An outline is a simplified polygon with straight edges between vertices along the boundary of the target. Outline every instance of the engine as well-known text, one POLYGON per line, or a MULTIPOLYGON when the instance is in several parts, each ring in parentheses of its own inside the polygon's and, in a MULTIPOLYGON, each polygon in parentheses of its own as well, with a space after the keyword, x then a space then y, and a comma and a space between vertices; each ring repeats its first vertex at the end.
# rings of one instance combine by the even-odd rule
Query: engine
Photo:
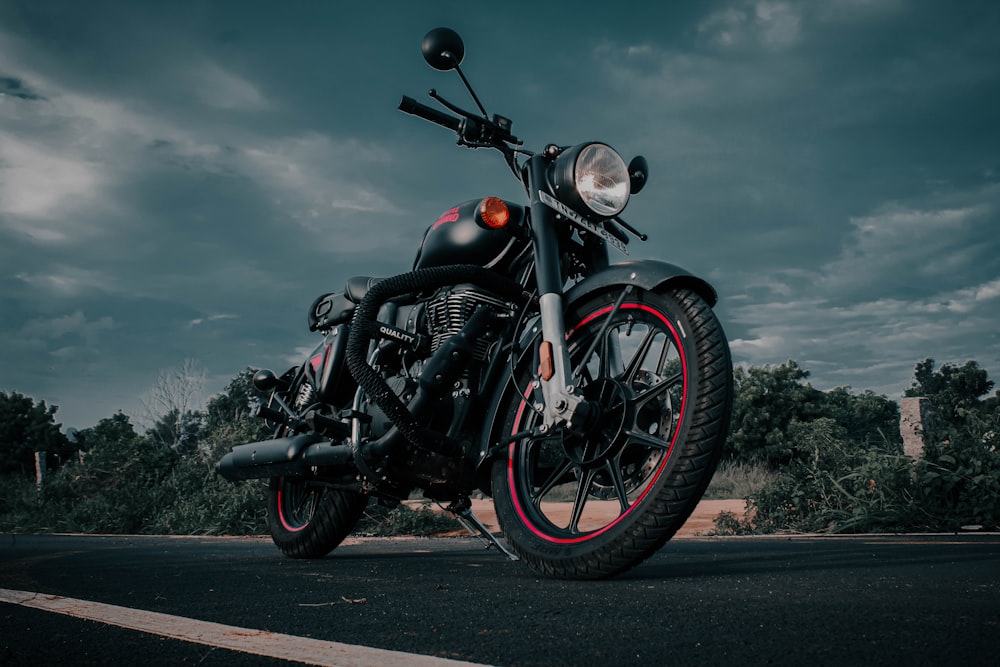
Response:
MULTIPOLYGON (((476 310, 481 307, 491 308, 497 314, 511 313, 511 305, 503 300, 473 288, 460 286, 438 295, 427 304, 426 317, 428 330, 431 340, 431 351, 433 352, 440 348, 443 343, 462 329, 476 310)), ((476 361, 485 361, 488 357, 489 349, 493 342, 492 337, 481 337, 476 341, 474 355, 476 361)))

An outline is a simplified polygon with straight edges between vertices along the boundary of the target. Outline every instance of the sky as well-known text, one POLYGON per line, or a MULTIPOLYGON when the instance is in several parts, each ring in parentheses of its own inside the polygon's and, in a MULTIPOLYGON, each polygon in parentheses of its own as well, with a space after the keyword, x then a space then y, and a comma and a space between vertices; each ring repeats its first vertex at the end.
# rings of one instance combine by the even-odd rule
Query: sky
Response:
POLYGON ((721 295, 717 309, 737 364, 758 366, 796 360, 819 390, 842 386, 897 398, 911 385, 915 363, 930 356, 940 364, 975 360, 997 381, 1000 368, 1000 4, 992 1, 881 0, 652 2, 344 2, 0 0, 0 387, 60 406, 55 418, 65 427, 86 428, 120 410, 138 419, 157 378, 188 363, 202 370, 206 398, 248 366, 286 370, 319 342, 305 327, 311 300, 355 275, 391 275, 409 270, 424 229, 455 203, 492 194, 521 202, 524 196, 496 153, 458 148, 449 132, 396 110, 403 93, 429 104, 428 89, 472 109, 458 76, 429 69, 419 53, 424 33, 441 25, 458 30, 467 44, 463 68, 489 112, 508 116, 528 149, 598 140, 649 161, 650 181, 622 216, 650 238, 630 245, 630 257, 668 260, 711 282, 721 295))

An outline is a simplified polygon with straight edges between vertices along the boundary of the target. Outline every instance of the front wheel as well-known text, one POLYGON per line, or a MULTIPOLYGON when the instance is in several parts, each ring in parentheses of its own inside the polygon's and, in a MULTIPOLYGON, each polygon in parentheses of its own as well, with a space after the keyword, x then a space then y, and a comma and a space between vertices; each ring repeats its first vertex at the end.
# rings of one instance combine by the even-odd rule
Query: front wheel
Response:
POLYGON ((338 546, 350 533, 360 518, 367 504, 367 496, 353 491, 333 489, 318 483, 292 478, 279 477, 270 479, 268 498, 268 524, 273 541, 285 555, 294 558, 321 558, 338 546))
MULTIPOLYGON (((493 464, 492 485, 498 519, 506 539, 532 569, 551 577, 581 579, 605 578, 621 573, 648 558, 683 525, 705 490, 717 465, 727 432, 732 402, 732 363, 725 335, 711 308, 694 292, 679 289, 663 293, 635 290, 620 299, 621 291, 611 291, 570 304, 566 312, 567 344, 574 372, 593 411, 585 424, 557 430, 542 437, 516 439, 509 447, 507 456, 493 464)), ((507 394, 501 439, 528 431, 542 421, 533 407, 532 364, 526 362, 518 375, 518 391, 507 394)))

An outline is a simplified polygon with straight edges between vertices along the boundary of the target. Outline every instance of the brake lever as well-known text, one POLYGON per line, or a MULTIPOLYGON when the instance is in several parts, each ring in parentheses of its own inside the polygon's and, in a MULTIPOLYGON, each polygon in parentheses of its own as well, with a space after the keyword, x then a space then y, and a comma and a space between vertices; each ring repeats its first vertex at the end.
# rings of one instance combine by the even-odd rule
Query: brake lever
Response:
POLYGON ((485 116, 477 116, 451 103, 441 96, 433 87, 429 92, 429 96, 437 101, 452 112, 464 117, 475 121, 486 120, 485 116))

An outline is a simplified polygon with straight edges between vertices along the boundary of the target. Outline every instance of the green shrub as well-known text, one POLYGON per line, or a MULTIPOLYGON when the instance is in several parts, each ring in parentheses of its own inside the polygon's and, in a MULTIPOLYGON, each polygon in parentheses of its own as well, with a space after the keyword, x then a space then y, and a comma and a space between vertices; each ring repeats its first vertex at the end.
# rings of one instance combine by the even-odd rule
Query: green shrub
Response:
POLYGON ((355 534, 370 536, 386 537, 407 535, 414 536, 428 536, 461 529, 461 525, 449 514, 420 506, 412 507, 406 504, 401 504, 391 509, 377 503, 371 503, 355 530, 355 534))
POLYGON ((781 470, 780 474, 748 499, 748 514, 744 517, 724 516, 716 522, 716 534, 757 534, 783 531, 800 532, 870 532, 903 529, 912 522, 912 465, 910 459, 898 453, 875 447, 862 448, 845 439, 846 431, 832 419, 822 418, 809 422, 793 422, 789 429, 789 440, 801 456, 781 470))
POLYGON ((1000 528, 1000 408, 990 410, 960 410, 951 422, 933 421, 925 434, 926 444, 923 457, 916 466, 917 489, 916 504, 921 521, 928 529, 955 530, 967 525, 975 525, 993 529, 1000 528))
POLYGON ((728 460, 724 460, 719 465, 703 497, 707 500, 716 499, 745 499, 755 494, 778 476, 776 472, 772 471, 764 464, 728 460))

